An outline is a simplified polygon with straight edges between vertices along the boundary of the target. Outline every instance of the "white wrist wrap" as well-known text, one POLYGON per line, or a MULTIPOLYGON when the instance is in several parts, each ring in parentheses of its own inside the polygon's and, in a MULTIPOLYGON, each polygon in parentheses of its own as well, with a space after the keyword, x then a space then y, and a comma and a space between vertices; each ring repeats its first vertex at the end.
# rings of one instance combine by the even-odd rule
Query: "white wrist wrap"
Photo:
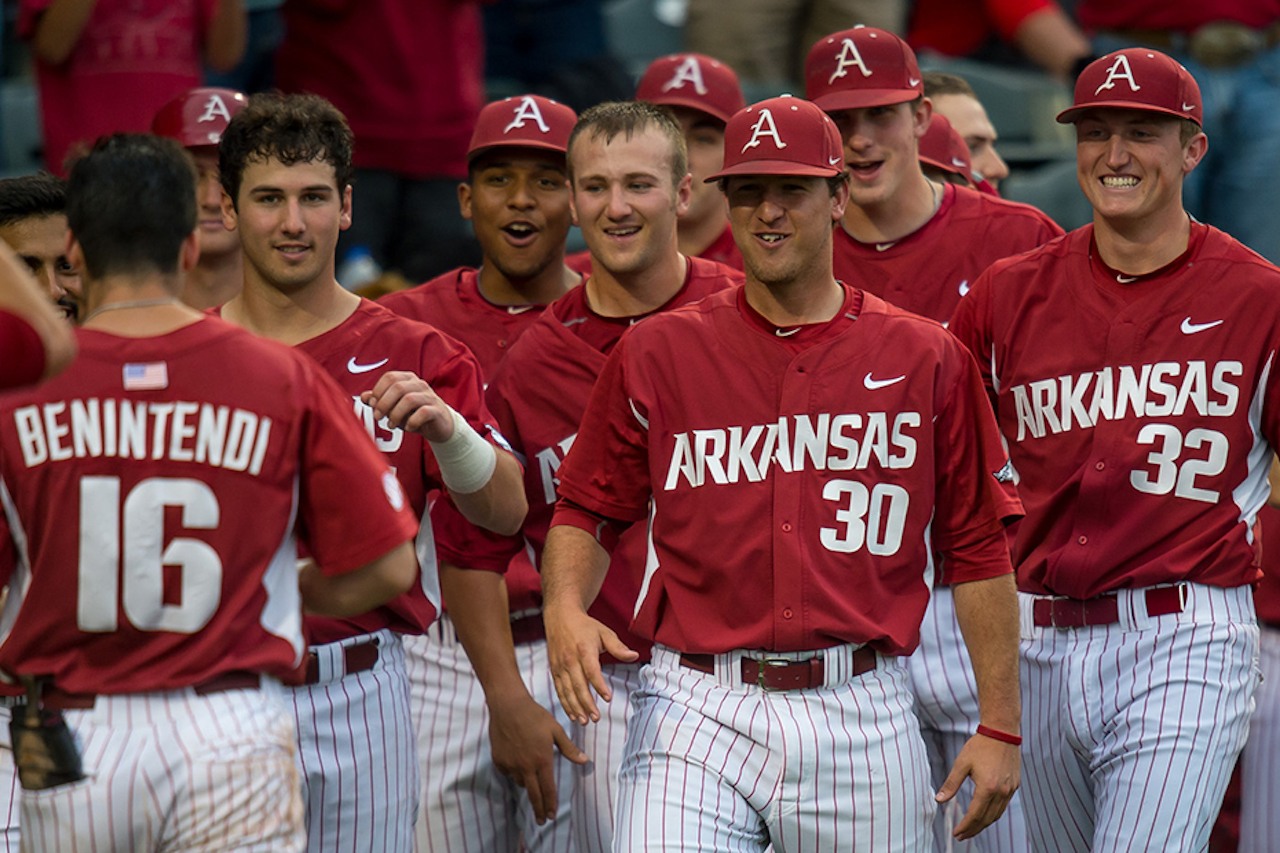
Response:
POLYGON ((429 442, 439 465, 443 482, 449 491, 460 494, 470 494, 478 491, 487 484, 497 465, 496 449, 487 441, 457 412, 450 407, 454 425, 453 435, 444 442, 429 442))

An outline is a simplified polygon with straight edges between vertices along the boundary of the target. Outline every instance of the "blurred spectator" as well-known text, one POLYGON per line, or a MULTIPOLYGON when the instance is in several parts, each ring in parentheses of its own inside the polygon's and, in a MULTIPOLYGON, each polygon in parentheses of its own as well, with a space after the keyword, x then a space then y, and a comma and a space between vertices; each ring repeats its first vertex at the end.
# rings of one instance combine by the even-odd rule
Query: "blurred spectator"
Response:
POLYGON ((634 83, 622 65, 609 52, 602 10, 602 0, 495 0, 483 5, 487 79, 514 90, 541 94, 581 111, 604 101, 629 99, 634 83))
POLYGON ((941 182, 973 187, 972 166, 969 151, 964 141, 944 116, 936 112, 930 117, 930 122, 919 143, 919 158, 922 170, 926 177, 941 182))
POLYGON ((916 51, 935 51, 945 56, 997 60, 1011 57, 1006 46, 1012 46, 1024 57, 1063 83, 1072 82, 1084 59, 1091 58, 1089 41, 1062 7, 1053 0, 916 0, 912 12, 907 39, 916 51))
POLYGON ((1103 55, 1124 47, 1147 46, 1168 54, 1184 65, 1201 85, 1204 127, 1213 140, 1208 153, 1184 184, 1185 203, 1192 216, 1226 231, 1274 263, 1280 262, 1280 227, 1274 209, 1280 187, 1280 0, 1221 0, 1207 4, 1198 0, 1080 0, 1076 11, 1082 26, 1090 33, 1095 54, 1103 55))
POLYGON ((861 24, 899 33, 904 30, 907 14, 907 0, 735 0, 689 0, 685 30, 687 49, 716 57, 735 69, 748 90, 749 100, 803 87, 805 57, 811 45, 827 34, 861 24))
POLYGON ((19 35, 32 43, 44 136, 44 161, 52 173, 63 174, 66 157, 103 134, 121 131, 146 132, 157 109, 171 98, 201 83, 202 62, 222 71, 234 67, 244 52, 246 22, 241 0, 19 0, 19 35))
POLYGON ((210 86, 232 89, 248 94, 267 91, 275 87, 274 68, 275 54, 283 38, 283 25, 280 10, 284 0, 241 0, 248 16, 246 47, 243 57, 235 67, 227 71, 206 68, 205 81, 210 86))
MULTIPOLYGON (((478 264, 481 253, 467 223, 457 215, 456 186, 466 175, 466 152, 474 123, 484 100, 481 11, 478 3, 467 0, 287 0, 282 8, 286 34, 276 56, 276 83, 284 92, 310 92, 327 98, 344 113, 355 135, 353 224, 339 239, 339 266, 353 250, 369 251, 372 269, 395 270, 417 283, 454 267, 478 264)), ((344 281, 344 286, 357 287, 364 282, 344 281)))
POLYGON ((967 145, 975 176, 975 184, 981 189, 985 182, 993 192, 998 190, 999 183, 1009 175, 1009 168, 996 149, 998 134, 981 102, 968 82, 958 75, 934 71, 923 73, 925 94, 932 102, 935 113, 945 116, 967 145))

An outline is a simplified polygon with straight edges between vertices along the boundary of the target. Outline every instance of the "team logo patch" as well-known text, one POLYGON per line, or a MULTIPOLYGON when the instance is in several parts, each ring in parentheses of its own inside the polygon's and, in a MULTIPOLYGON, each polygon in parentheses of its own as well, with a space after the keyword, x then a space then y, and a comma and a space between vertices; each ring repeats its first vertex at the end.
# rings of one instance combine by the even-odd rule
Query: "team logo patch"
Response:
POLYGON ((849 68, 857 67, 864 78, 872 76, 873 72, 865 63, 855 43, 849 38, 844 38, 841 43, 841 48, 835 59, 835 69, 828 79, 828 85, 832 84, 837 79, 847 76, 849 68))
POLYGON ((1121 53, 1107 72, 1107 76, 1103 83, 1095 90, 1095 96, 1105 89, 1109 90, 1115 88, 1117 80, 1123 80, 1127 82, 1131 90, 1135 92, 1139 91, 1141 87, 1136 83, 1127 56, 1121 53))
POLYGON ((122 375, 123 389, 128 390, 155 390, 168 388, 167 362, 152 362, 150 363, 128 363, 123 366, 122 375))
POLYGON ((740 153, 745 153, 747 149, 760 146, 764 137, 771 138, 775 147, 780 150, 786 148, 787 144, 781 139, 770 109, 761 109, 758 119, 752 129, 752 136, 743 147, 740 153))
POLYGON ((993 473, 994 478, 1001 483, 1012 483, 1015 479, 1015 472, 1011 461, 1006 461, 1003 467, 999 470, 993 473))
POLYGON ((682 89, 687 84, 691 84, 697 94, 705 96, 708 92, 704 82, 701 67, 696 58, 688 57, 676 68, 671 78, 662 87, 662 92, 668 92, 674 89, 682 89))
POLYGON ((541 133, 549 133, 550 129, 546 123, 536 102, 531 97, 525 96, 521 101, 514 113, 512 121, 503 129, 505 135, 514 129, 523 129, 528 121, 534 122, 541 133))

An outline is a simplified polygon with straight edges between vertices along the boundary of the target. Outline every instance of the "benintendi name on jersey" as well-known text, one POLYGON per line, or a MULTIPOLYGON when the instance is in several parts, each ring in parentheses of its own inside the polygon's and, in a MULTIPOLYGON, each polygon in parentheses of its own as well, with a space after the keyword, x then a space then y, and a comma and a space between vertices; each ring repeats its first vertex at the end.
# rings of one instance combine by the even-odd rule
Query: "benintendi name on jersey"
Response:
POLYGON ((1039 438, 1077 428, 1091 428, 1100 421, 1139 418, 1181 416, 1191 407, 1193 412, 1206 417, 1229 417, 1236 412, 1241 391, 1231 377, 1240 378, 1245 373, 1240 361, 1220 361, 1209 364, 1204 361, 1189 361, 1120 366, 1077 375, 1065 375, 1016 385, 1010 388, 1018 422, 1018 442, 1028 437, 1039 438))
POLYGON ((802 471, 808 465, 814 470, 846 471, 867 469, 872 464, 884 469, 911 468, 917 457, 917 439, 907 431, 920 429, 922 421, 918 412, 835 414, 798 414, 765 424, 692 430, 675 435, 664 491, 676 489, 682 477, 693 488, 708 482, 723 485, 742 481, 759 482, 768 476, 774 464, 784 472, 802 471))
POLYGON ((26 467, 75 458, 107 457, 185 461, 259 475, 271 433, 272 419, 243 409, 192 402, 137 402, 90 398, 26 406, 14 410, 13 416, 26 467))

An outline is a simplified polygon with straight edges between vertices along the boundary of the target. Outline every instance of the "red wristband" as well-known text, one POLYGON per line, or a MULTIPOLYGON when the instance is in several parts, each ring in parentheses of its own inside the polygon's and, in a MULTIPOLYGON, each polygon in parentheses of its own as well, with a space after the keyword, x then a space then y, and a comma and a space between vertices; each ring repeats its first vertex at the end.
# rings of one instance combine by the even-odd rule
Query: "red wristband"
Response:
POLYGON ((1022 737, 979 724, 977 728, 977 734, 1014 746, 1020 746, 1022 742, 1022 737))

